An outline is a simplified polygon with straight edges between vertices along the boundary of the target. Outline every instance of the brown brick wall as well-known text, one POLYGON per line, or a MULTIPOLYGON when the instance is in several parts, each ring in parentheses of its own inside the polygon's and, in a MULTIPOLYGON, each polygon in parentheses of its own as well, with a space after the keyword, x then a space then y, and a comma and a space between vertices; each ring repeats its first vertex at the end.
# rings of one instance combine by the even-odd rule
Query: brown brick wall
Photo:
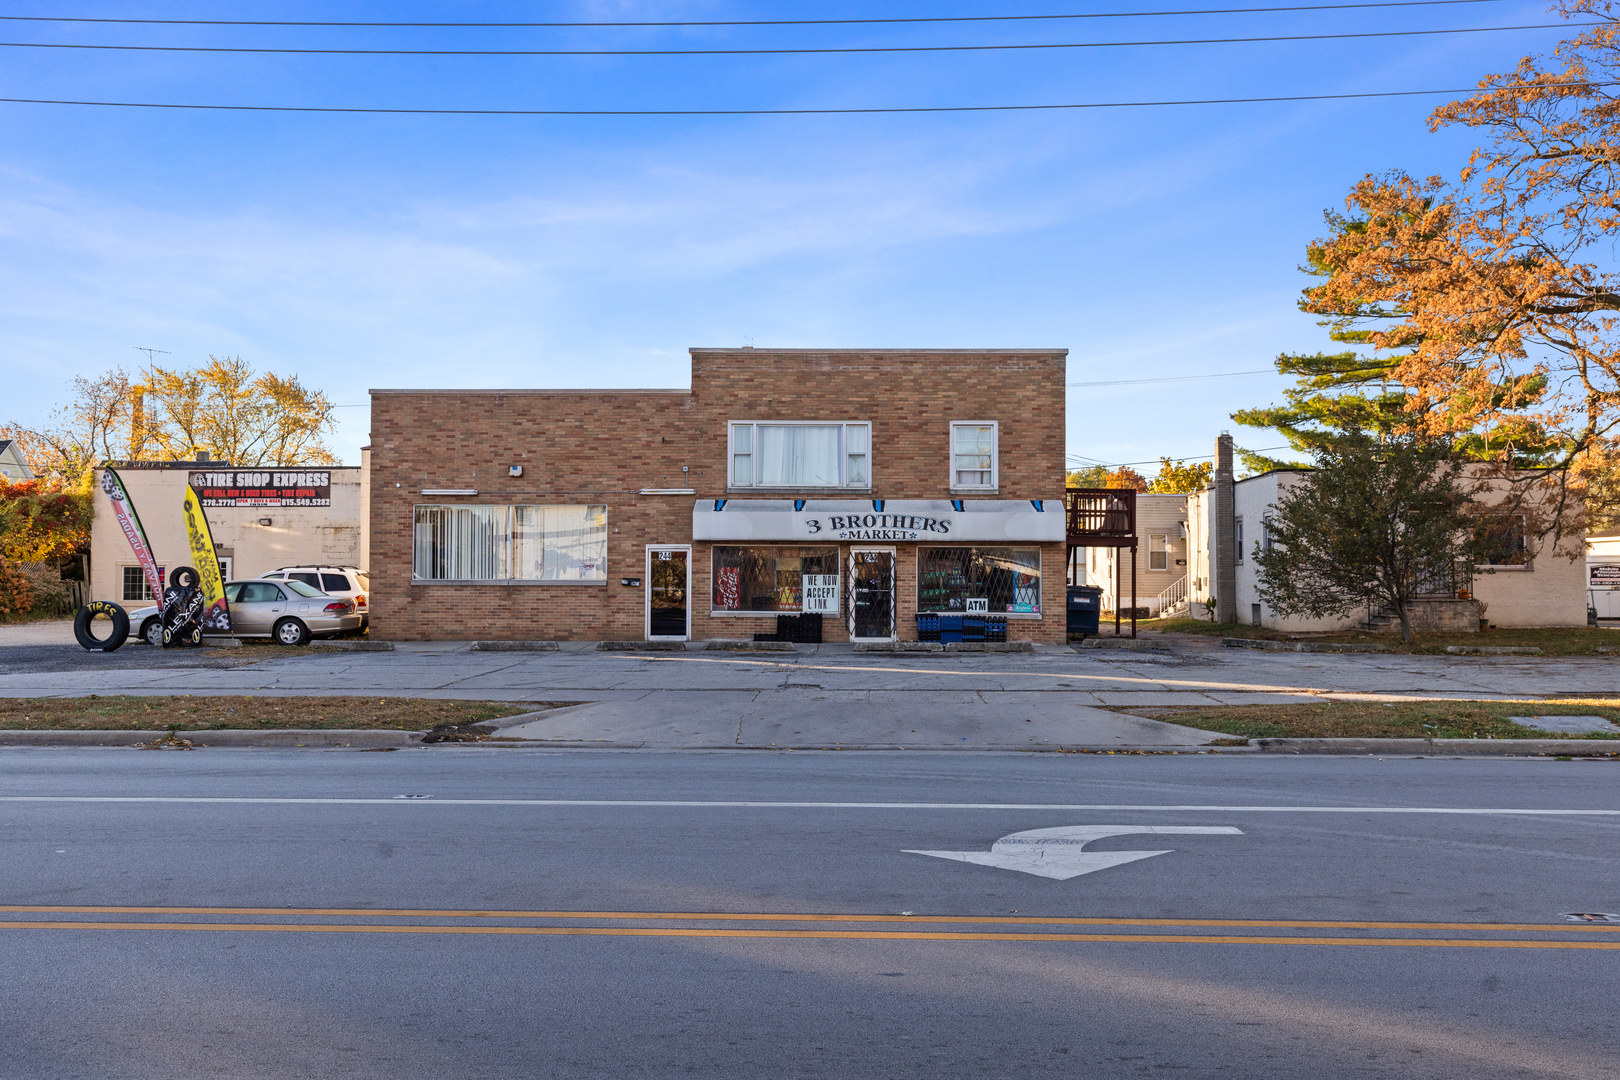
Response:
MULTIPOLYGON (((965 498, 1058 498, 1064 485, 1064 358, 1061 351, 933 352, 693 349, 691 392, 379 391, 373 393, 371 471, 371 618, 374 635, 389 639, 639 639, 644 636, 644 587, 622 587, 620 577, 644 578, 647 543, 691 543, 692 500, 749 495, 725 490, 728 420, 863 420, 872 422, 872 498, 949 498, 948 423, 953 420, 997 420, 999 427, 999 491, 965 498), (606 503, 609 534, 607 584, 411 585, 412 507, 431 503, 606 503), (422 497, 423 488, 476 488, 477 497, 422 497), (696 488, 696 496, 641 496, 640 488, 696 488), (507 475, 514 463, 525 467, 521 479, 507 475)), ((774 628, 774 617, 710 617, 710 544, 693 544, 691 609, 693 638, 744 637, 774 628)), ((1043 545, 1043 619, 1009 621, 1010 639, 1063 641, 1063 544, 1043 545)), ((896 544, 900 637, 915 636, 916 544, 896 544)), ((803 498, 864 497, 865 493, 807 492, 803 498)), ((827 640, 845 640, 844 628, 827 620, 827 640)))

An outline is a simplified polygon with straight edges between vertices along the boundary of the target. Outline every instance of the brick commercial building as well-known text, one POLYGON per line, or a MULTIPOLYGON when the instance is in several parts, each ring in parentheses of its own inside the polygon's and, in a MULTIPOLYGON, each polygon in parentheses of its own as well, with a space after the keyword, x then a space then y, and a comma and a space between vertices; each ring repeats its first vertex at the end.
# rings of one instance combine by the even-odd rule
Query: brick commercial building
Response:
POLYGON ((980 613, 1006 621, 1009 640, 1064 641, 1065 520, 1064 516, 1065 350, 816 350, 739 348, 691 350, 691 390, 373 390, 371 464, 371 628, 378 637, 400 639, 737 639, 775 631, 779 615, 819 614, 824 641, 916 639, 919 613, 980 613))

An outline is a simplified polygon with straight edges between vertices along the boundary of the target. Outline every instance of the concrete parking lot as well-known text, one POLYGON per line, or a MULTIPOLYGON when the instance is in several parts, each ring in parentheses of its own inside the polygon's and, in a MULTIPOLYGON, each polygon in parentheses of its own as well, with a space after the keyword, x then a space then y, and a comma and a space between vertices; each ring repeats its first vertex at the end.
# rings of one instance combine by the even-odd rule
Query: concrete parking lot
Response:
POLYGON ((366 695, 579 703, 507 734, 601 746, 716 747, 932 747, 1030 749, 1080 746, 1173 748, 1205 745, 1211 734, 1114 712, 1114 708, 1287 702, 1326 697, 1481 699, 1620 694, 1620 667, 1612 659, 1269 653, 1224 648, 1204 641, 1144 652, 1046 647, 1033 654, 858 654, 847 646, 802 646, 794 653, 604 653, 587 643, 566 643, 557 652, 481 652, 459 643, 400 643, 393 652, 292 651, 262 644, 227 650, 157 650, 135 644, 109 655, 82 651, 52 623, 25 637, 12 628, 0 638, 0 696, 104 694, 366 695))

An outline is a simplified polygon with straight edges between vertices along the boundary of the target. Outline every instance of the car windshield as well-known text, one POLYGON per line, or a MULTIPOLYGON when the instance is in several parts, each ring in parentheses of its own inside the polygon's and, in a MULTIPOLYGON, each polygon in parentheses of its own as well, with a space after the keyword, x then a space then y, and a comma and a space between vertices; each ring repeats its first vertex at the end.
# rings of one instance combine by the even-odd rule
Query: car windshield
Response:
POLYGON ((326 595, 320 591, 300 581, 290 579, 282 583, 284 587, 300 596, 314 598, 326 595))

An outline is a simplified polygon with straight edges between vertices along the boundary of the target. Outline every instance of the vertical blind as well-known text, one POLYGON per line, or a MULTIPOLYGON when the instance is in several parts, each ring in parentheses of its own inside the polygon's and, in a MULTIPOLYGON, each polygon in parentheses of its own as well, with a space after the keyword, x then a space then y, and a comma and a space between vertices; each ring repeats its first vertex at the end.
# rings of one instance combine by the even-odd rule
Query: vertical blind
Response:
POLYGON ((437 505, 415 507, 412 579, 436 581, 563 580, 598 581, 606 580, 606 507, 602 505, 574 506, 504 505, 449 506, 437 505))

